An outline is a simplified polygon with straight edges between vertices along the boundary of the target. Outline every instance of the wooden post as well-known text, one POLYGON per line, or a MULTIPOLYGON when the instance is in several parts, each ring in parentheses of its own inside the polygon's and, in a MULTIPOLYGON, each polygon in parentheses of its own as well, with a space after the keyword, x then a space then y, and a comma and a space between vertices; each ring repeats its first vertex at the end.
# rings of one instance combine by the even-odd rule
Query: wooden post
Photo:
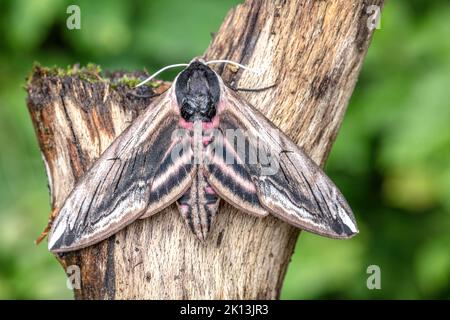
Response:
MULTIPOLYGON (((331 1, 301 0, 293 1, 249 0, 230 11, 206 53, 206 59, 231 59, 261 70, 262 76, 221 66, 217 69, 225 80, 239 87, 256 88, 276 84, 276 88, 258 93, 244 93, 245 97, 308 152, 316 162, 323 165, 336 136, 370 41, 372 32, 367 23, 370 16, 366 11, 369 5, 382 5, 382 0, 335 0, 331 1)), ((278 299, 286 270, 298 236, 298 230, 273 217, 258 219, 243 213, 222 202, 217 219, 206 243, 202 245, 188 229, 174 206, 143 221, 138 221, 98 245, 58 257, 63 267, 75 264, 81 268, 81 289, 75 291, 75 298, 81 299, 278 299)), ((45 162, 53 207, 60 207, 75 183, 109 144, 148 104, 150 99, 130 95, 137 73, 113 73, 108 77, 101 75, 95 68, 79 69, 75 68, 67 72, 36 67, 28 83, 28 106, 45 162)), ((163 91, 170 84, 162 83, 155 91, 163 91)), ((154 92, 150 87, 144 87, 142 94, 154 92)))

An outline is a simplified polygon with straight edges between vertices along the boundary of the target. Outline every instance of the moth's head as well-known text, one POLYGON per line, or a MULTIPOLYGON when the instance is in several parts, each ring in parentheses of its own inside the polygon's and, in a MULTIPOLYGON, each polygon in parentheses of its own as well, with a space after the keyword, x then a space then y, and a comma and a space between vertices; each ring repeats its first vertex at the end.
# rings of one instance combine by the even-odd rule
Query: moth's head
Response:
POLYGON ((198 120, 208 122, 216 115, 218 102, 220 97, 220 89, 219 80, 217 74, 206 65, 204 60, 196 58, 190 62, 189 66, 178 75, 175 86, 175 91, 181 115, 186 121, 191 122, 198 120))

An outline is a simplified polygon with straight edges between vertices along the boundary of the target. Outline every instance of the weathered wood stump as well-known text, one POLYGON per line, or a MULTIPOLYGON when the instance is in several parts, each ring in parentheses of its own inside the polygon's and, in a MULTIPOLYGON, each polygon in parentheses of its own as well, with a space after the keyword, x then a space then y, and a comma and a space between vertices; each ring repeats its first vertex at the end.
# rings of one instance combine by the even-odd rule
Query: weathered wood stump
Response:
MULTIPOLYGON (((383 1, 340 0, 328 1, 301 0, 295 1, 250 0, 230 11, 205 54, 206 59, 230 59, 264 71, 261 76, 221 66, 218 70, 225 80, 239 87, 256 88, 276 83, 276 88, 258 93, 244 93, 245 97, 308 152, 317 163, 324 164, 341 122, 369 44, 372 31, 368 28, 366 8, 370 5, 382 5, 383 1)), ((77 299, 122 299, 126 298, 147 299, 273 299, 278 297, 288 263, 298 236, 298 230, 273 217, 258 219, 243 213, 222 202, 217 219, 206 243, 202 245, 189 230, 174 206, 143 221, 137 221, 115 235, 97 245, 58 257, 63 267, 75 264, 81 268, 81 289, 74 291, 77 299)), ((139 73, 101 73, 95 68, 53 70, 36 67, 28 83, 28 105, 45 163, 53 207, 60 207, 76 182, 103 151, 149 103, 151 98, 138 97, 133 86, 139 73)), ((145 87, 137 93, 142 95, 160 92, 168 87, 169 83, 160 83, 154 87, 145 87)))

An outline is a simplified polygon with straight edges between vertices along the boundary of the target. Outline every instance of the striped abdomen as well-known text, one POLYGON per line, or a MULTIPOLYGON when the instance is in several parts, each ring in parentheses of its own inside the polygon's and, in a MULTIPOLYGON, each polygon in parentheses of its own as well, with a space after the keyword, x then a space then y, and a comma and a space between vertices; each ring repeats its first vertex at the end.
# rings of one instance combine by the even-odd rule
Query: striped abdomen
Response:
POLYGON ((177 202, 178 207, 181 214, 190 228, 200 241, 204 241, 206 238, 213 222, 217 211, 220 199, 218 197, 206 180, 200 165, 198 165, 197 172, 194 177, 193 182, 190 188, 177 202))

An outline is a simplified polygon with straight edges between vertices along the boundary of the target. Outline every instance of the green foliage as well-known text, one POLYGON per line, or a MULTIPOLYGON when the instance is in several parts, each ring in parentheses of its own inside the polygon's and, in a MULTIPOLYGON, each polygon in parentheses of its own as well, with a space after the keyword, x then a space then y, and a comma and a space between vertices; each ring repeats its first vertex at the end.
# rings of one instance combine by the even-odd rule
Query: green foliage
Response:
MULTIPOLYGON (((286 278, 281 298, 450 298, 450 89, 450 5, 446 0, 424 1, 389 1, 382 14, 381 29, 377 30, 341 129, 327 165, 327 172, 342 190, 355 212, 361 231, 360 235, 348 241, 336 241, 302 232, 286 278), (368 290, 366 286, 368 265, 378 265, 381 269, 381 290, 368 290)), ((95 82, 100 72, 97 65, 105 69, 142 70, 146 68, 151 72, 166 64, 185 62, 202 53, 210 41, 210 33, 217 30, 226 12, 239 1, 235 0, 215 1, 197 0, 186 3, 179 1, 78 1, 81 11, 81 30, 68 30, 65 26, 69 1, 47 0, 42 1, 4 0, 0 12, 0 210, 0 298, 71 298, 72 294, 66 287, 63 270, 43 246, 35 247, 33 242, 45 225, 50 208, 44 168, 26 107, 24 85, 35 60, 46 66, 60 66, 46 70, 60 74, 75 74, 95 82), (84 69, 60 68, 67 65, 85 64, 95 62, 84 69)), ((135 85, 137 79, 121 79, 124 84, 135 85)), ((178 71, 164 73, 163 78, 170 79, 178 71)))

